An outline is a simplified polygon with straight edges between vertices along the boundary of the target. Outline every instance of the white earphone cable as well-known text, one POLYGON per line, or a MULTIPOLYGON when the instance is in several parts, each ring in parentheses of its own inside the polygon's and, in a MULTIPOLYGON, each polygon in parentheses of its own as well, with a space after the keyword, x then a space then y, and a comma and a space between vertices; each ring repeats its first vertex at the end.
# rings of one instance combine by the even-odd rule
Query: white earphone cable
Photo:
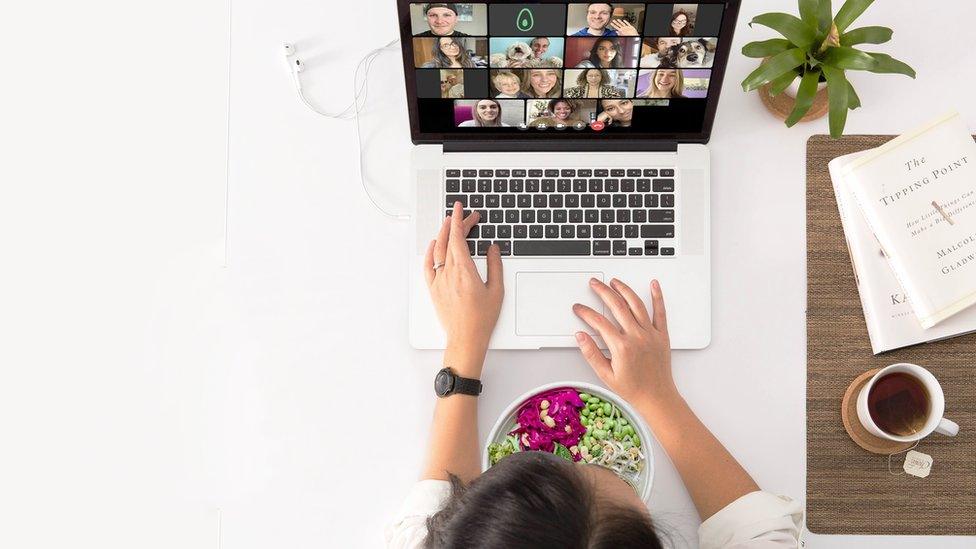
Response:
POLYGON ((354 75, 354 100, 342 110, 334 113, 321 110, 311 103, 305 95, 301 83, 300 73, 304 70, 304 65, 300 59, 296 58, 292 59, 295 52, 294 46, 290 44, 285 44, 286 59, 288 59, 294 85, 300 99, 305 106, 315 113, 327 118, 342 120, 355 119, 359 152, 359 161, 360 181, 365 195, 376 209, 390 218, 401 220, 410 219, 410 215, 389 212, 377 203, 368 187, 360 115, 364 110, 368 97, 368 77, 371 66, 377 57, 384 51, 399 43, 399 39, 395 39, 383 46, 367 53, 358 63, 354 75))

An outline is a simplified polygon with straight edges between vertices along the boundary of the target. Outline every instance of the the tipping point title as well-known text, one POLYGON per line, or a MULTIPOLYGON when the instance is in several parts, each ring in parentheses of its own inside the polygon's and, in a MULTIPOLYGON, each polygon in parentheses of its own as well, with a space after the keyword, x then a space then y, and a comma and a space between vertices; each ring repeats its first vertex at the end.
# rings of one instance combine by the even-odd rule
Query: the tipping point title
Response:
MULTIPOLYGON (((929 171, 929 173, 916 180, 907 186, 891 194, 884 195, 879 199, 884 206, 890 205, 914 192, 922 189, 929 184, 945 179, 950 174, 969 166, 967 155, 944 166, 929 171)), ((918 158, 913 158, 903 164, 908 172, 919 172, 929 168, 925 165, 927 159, 923 156, 918 158)))

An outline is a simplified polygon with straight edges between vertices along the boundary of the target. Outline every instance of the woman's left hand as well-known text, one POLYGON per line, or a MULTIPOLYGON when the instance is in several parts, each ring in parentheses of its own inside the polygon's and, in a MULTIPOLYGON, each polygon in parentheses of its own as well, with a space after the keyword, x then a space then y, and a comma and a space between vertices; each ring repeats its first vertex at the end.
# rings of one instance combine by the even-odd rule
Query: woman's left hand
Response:
POLYGON ((485 353, 492 332, 498 319, 504 294, 501 257, 499 248, 494 243, 487 252, 487 282, 482 280, 471 256, 465 238, 470 229, 479 221, 479 214, 475 211, 462 220, 463 212, 460 203, 455 203, 452 215, 444 220, 436 240, 432 241, 428 247, 424 262, 424 272, 431 296, 440 321, 446 332, 448 348, 474 355, 485 353))

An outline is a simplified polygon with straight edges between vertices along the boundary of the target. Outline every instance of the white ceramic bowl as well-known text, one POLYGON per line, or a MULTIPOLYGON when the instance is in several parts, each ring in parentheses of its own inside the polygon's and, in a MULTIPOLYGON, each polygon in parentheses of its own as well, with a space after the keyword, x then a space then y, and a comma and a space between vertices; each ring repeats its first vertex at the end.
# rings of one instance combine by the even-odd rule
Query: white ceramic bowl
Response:
POLYGON ((652 486, 654 469, 654 460, 651 443, 653 436, 651 431, 641 416, 623 399, 608 389, 584 382, 574 381, 562 381, 542 385, 527 392, 517 398, 502 412, 492 428, 483 446, 482 457, 482 468, 485 472, 489 467, 488 445, 494 442, 502 442, 507 434, 515 425, 517 411, 525 402, 535 395, 556 388, 570 388, 596 396, 617 406, 636 430, 641 440, 641 446, 645 454, 645 466, 639 475, 636 484, 637 491, 644 502, 649 501, 652 486))

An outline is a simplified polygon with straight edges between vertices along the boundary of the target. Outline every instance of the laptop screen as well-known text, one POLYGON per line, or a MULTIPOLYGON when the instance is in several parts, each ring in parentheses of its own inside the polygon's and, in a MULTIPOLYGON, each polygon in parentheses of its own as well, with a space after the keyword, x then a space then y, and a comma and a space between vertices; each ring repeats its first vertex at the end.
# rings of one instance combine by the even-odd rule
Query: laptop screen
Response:
POLYGON ((414 141, 423 142, 457 139, 514 136, 525 139, 552 138, 630 138, 641 137, 707 139, 730 43, 733 26, 737 2, 700 3, 400 3, 407 88, 414 141))

